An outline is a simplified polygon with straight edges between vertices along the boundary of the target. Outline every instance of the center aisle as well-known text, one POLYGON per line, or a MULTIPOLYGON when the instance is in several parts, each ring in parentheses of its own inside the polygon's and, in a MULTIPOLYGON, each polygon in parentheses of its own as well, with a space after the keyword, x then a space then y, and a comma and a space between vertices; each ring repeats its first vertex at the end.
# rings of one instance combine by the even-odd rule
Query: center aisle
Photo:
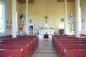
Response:
POLYGON ((38 48, 33 55, 33 57, 57 57, 57 55, 55 51, 52 46, 52 40, 43 39, 39 39, 39 47, 38 48))

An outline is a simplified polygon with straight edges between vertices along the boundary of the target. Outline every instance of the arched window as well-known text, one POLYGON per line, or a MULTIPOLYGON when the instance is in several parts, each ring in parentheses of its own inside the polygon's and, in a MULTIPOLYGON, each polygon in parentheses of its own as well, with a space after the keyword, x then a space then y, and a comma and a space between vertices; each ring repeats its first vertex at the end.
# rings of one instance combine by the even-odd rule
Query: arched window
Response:
POLYGON ((5 13, 5 1, 4 0, 0 0, 0 33, 5 33, 6 27, 5 16, 6 18, 5 13))

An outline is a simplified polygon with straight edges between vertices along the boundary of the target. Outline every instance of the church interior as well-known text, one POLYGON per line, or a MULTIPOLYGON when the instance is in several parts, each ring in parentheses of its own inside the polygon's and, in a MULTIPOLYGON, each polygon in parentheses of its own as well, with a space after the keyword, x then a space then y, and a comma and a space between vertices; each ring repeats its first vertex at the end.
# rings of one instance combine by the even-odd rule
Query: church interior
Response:
POLYGON ((86 20, 86 0, 0 0, 0 57, 86 57, 86 26, 85 28, 86 20))

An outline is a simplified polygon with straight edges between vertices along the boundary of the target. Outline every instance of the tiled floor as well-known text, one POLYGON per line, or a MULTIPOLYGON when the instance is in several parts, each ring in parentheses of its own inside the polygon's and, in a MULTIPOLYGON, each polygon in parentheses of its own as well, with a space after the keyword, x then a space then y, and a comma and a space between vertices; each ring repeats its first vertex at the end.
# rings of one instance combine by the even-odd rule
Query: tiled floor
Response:
POLYGON ((40 39, 39 42, 39 47, 38 48, 33 55, 33 57, 57 57, 57 55, 55 51, 52 47, 52 41, 50 40, 40 39))

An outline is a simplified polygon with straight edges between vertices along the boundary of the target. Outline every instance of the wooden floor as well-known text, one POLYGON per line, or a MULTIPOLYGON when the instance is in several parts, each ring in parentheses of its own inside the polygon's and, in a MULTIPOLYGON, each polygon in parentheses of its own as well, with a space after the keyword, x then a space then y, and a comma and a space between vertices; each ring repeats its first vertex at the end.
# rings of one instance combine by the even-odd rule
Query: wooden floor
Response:
POLYGON ((55 51, 52 47, 52 40, 43 39, 39 39, 39 47, 38 48, 33 55, 33 57, 57 57, 57 55, 55 51))

